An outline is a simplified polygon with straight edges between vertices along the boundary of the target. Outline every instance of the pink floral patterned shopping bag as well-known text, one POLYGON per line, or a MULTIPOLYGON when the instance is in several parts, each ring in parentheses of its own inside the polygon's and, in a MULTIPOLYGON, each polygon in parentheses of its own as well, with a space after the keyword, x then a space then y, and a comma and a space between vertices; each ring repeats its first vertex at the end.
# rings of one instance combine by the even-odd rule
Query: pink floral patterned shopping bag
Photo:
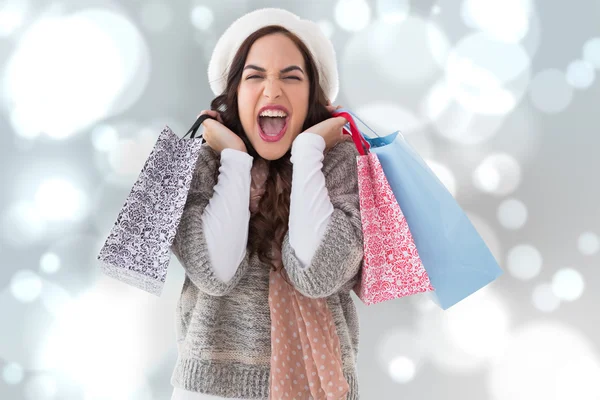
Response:
POLYGON ((333 115, 345 117, 350 124, 352 138, 360 154, 357 158, 360 209, 364 241, 364 260, 360 281, 354 289, 360 299, 368 305, 434 290, 419 255, 407 222, 389 184, 376 154, 369 152, 369 144, 364 140, 349 113, 339 112, 333 115))

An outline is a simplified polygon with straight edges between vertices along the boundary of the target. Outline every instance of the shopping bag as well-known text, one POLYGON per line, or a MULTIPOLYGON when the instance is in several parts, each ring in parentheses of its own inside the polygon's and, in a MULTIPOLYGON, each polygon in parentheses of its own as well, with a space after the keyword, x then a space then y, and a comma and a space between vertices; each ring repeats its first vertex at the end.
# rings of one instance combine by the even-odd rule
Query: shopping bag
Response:
POLYGON ((350 133, 360 154, 357 158, 358 179, 361 221, 363 230, 364 256, 361 278, 353 289, 359 298, 368 305, 434 290, 421 261, 406 220, 396 200, 376 154, 368 152, 368 147, 348 113, 337 113, 334 115, 346 117, 350 124, 350 133))
POLYGON ((174 239, 183 211, 195 167, 202 144, 201 136, 194 137, 203 120, 213 117, 201 115, 183 138, 176 136, 168 126, 163 129, 130 192, 97 258, 100 262, 101 271, 106 275, 160 297, 164 285, 170 260, 170 247, 174 239), (184 137, 191 133, 190 140, 184 137))
MULTIPOLYGON (((386 136, 371 138, 361 132, 361 136, 369 143, 370 151, 377 155, 394 195, 403 212, 415 242, 420 257, 435 290, 431 294, 434 301, 443 309, 447 309, 497 279, 503 272, 491 252, 458 203, 426 163, 398 131, 386 136)), ((352 112, 342 109, 346 113, 359 120, 352 112)))

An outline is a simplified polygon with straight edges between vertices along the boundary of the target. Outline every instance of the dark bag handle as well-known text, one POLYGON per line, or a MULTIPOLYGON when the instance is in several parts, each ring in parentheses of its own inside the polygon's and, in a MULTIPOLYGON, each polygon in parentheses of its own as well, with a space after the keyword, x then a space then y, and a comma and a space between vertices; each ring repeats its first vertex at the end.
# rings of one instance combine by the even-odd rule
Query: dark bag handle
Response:
MULTIPOLYGON (((201 125, 206 119, 212 119, 216 120, 215 118, 207 114, 202 114, 204 115, 200 115, 192 126, 188 131, 183 137, 184 139, 188 134, 192 133, 191 134, 190 138, 194 140, 195 136, 201 125)), ((200 133, 199 137, 203 140, 202 136, 200 133)))

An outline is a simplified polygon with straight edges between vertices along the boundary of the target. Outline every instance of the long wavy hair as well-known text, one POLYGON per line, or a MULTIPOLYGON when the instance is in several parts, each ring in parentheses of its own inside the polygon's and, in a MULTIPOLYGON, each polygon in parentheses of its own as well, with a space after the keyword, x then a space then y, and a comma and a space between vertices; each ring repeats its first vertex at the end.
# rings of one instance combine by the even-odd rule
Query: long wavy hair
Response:
MULTIPOLYGON (((219 111, 226 126, 243 140, 250 155, 254 157, 255 161, 262 159, 251 144, 244 131, 239 117, 237 91, 241 81, 244 66, 251 47, 259 38, 272 34, 283 34, 293 41, 303 56, 309 81, 309 100, 307 116, 302 127, 302 131, 331 117, 330 112, 325 108, 329 101, 319 83, 319 73, 314 60, 305 44, 294 34, 282 26, 272 25, 262 28, 249 35, 241 45, 234 57, 228 74, 226 88, 224 92, 213 100, 210 109, 219 111)), ((280 250, 288 228, 292 175, 291 148, 284 156, 279 159, 271 161, 265 160, 269 167, 269 174, 265 186, 265 192, 260 201, 257 211, 251 216, 249 227, 248 251, 257 252, 260 260, 276 270, 276 264, 271 251, 272 240, 280 250)))

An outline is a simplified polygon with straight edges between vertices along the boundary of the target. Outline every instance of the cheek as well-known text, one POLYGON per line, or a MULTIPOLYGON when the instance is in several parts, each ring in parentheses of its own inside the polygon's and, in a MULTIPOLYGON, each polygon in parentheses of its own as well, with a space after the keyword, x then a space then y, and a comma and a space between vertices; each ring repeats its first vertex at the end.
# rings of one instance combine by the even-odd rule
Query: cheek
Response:
POLYGON ((253 123, 255 106, 256 106, 256 102, 253 95, 251 91, 247 90, 240 90, 238 93, 238 111, 240 119, 245 128, 249 127, 246 125, 253 123))
POLYGON ((308 89, 305 91, 299 91, 293 98, 294 103, 293 107, 296 113, 296 117, 295 125, 299 126, 298 130, 301 128, 307 115, 308 109, 308 104, 309 98, 308 93, 308 89))

